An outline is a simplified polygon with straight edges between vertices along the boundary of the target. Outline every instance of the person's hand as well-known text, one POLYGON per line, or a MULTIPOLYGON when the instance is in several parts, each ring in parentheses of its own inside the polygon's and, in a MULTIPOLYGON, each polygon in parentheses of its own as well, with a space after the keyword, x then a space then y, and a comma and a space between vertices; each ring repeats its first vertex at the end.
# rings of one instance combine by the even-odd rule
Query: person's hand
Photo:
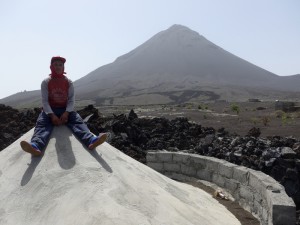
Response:
POLYGON ((60 120, 62 124, 66 124, 68 122, 69 112, 65 111, 60 118, 60 120))
POLYGON ((58 126, 62 124, 60 119, 54 114, 51 114, 50 117, 53 125, 58 126))

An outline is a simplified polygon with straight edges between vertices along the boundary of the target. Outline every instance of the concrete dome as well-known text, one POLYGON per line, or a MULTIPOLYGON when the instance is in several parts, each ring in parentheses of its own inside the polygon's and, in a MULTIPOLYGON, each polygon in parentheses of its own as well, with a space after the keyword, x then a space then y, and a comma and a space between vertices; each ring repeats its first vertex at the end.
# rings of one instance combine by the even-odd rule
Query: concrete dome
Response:
POLYGON ((190 225, 199 224, 203 225, 220 224, 236 225, 240 223, 228 210, 208 194, 200 189, 170 179, 129 157, 107 143, 100 146, 94 151, 87 150, 72 134, 65 125, 54 129, 47 148, 43 157, 33 157, 29 154, 22 151, 19 144, 21 140, 30 140, 33 130, 27 133, 0 153, 0 224, 11 225, 86 225, 99 224, 108 225, 112 224, 129 225, 190 225))

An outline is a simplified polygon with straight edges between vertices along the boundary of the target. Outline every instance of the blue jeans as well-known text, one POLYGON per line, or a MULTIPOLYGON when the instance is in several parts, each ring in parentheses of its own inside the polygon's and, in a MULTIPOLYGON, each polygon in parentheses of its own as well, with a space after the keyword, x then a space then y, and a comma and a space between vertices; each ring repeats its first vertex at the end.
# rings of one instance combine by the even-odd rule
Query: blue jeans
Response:
MULTIPOLYGON (((37 146, 39 150, 44 150, 48 142, 53 129, 53 125, 50 117, 43 111, 42 111, 39 116, 37 120, 33 135, 31 139, 31 143, 36 145, 37 146)), ((73 111, 69 113, 69 116, 67 124, 66 124, 68 127, 79 140, 80 140, 87 148, 93 139, 94 139, 95 135, 91 133, 89 129, 80 116, 77 112, 73 111)), ((65 108, 52 108, 53 111, 55 115, 59 117, 65 112, 65 108)))

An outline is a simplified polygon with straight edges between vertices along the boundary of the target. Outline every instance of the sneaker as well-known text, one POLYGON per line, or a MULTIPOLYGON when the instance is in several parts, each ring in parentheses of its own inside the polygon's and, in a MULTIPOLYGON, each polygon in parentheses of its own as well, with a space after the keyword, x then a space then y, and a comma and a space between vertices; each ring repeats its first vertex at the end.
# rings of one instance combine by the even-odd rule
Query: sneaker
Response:
POLYGON ((105 142, 107 138, 107 134, 105 133, 100 133, 98 137, 97 137, 93 140, 92 141, 90 145, 87 147, 91 150, 92 150, 96 148, 98 146, 105 142))
POLYGON ((42 154, 40 150, 35 147, 31 146, 33 145, 25 141, 21 141, 21 143, 20 144, 22 149, 26 152, 30 153, 34 156, 40 156, 42 154))

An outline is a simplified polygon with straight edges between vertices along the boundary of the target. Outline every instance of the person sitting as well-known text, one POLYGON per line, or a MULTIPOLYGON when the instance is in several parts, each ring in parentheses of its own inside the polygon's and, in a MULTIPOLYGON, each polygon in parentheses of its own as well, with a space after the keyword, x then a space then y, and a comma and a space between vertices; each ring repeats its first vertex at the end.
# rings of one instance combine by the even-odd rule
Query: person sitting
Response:
POLYGON ((72 82, 69 78, 65 76, 64 67, 66 59, 60 56, 55 56, 51 58, 50 68, 52 73, 47 78, 42 81, 41 85, 42 107, 42 111, 39 115, 36 124, 33 135, 30 142, 24 140, 20 142, 21 148, 26 152, 30 153, 35 156, 40 156, 48 143, 50 136, 54 126, 66 125, 74 134, 88 149, 92 150, 106 141, 107 137, 107 133, 100 133, 99 136, 94 135, 90 130, 79 114, 74 109, 74 104, 75 100, 74 93, 74 87, 72 82))

